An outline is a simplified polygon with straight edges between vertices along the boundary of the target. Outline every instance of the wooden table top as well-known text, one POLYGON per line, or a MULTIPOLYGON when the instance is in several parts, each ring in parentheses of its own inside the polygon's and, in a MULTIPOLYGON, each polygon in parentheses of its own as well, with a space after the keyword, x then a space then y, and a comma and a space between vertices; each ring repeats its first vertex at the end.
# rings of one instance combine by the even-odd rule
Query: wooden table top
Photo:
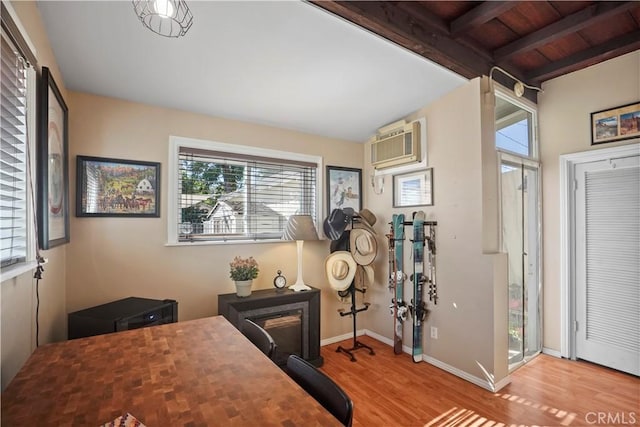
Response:
POLYGON ((34 425, 77 426, 99 426, 127 413, 131 414, 148 427, 183 426, 323 426, 340 425, 338 421, 255 347, 222 316, 151 327, 45 345, 37 348, 0 397, 2 426, 34 425))

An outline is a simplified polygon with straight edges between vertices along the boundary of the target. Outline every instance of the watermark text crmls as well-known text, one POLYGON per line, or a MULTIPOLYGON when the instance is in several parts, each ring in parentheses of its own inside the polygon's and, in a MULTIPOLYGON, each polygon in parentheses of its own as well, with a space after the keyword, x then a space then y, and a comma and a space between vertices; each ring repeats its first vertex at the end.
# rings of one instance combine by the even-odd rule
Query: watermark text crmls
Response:
POLYGON ((616 412, 596 411, 588 412, 585 416, 585 421, 590 425, 634 425, 639 419, 635 412, 616 412))

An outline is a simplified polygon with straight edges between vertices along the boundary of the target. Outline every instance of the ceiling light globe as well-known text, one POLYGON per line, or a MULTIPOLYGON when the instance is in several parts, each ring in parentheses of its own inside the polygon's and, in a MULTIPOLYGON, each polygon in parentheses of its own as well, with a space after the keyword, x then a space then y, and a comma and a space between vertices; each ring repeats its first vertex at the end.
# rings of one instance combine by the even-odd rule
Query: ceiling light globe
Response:
POLYGON ((153 4, 153 9, 159 16, 163 18, 167 18, 173 16, 174 12, 174 8, 170 0, 155 0, 153 4))

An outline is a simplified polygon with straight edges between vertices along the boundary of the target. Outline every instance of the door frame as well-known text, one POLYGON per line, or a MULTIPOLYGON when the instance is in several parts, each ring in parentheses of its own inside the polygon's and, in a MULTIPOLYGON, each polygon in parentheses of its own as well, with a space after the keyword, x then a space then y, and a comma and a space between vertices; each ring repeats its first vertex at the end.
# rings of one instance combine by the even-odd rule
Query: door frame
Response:
POLYGON ((599 161, 616 158, 629 157, 635 155, 640 155, 640 138, 631 141, 627 144, 610 148, 604 148, 569 154, 560 156, 560 247, 560 302, 561 314, 560 318, 561 340, 561 346, 560 353, 563 358, 576 359, 575 329, 575 272, 575 202, 574 191, 576 183, 575 174, 575 167, 579 164, 599 161))

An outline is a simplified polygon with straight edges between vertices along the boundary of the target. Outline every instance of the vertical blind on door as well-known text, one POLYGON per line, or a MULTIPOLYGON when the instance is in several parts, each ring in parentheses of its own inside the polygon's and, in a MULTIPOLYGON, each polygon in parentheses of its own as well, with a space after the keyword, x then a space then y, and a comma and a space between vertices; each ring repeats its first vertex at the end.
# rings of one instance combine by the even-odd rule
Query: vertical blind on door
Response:
POLYGON ((179 148, 179 198, 178 231, 179 241, 217 241, 279 239, 291 214, 308 214, 316 218, 316 184, 317 164, 306 162, 244 155, 184 147, 179 148))
POLYGON ((27 72, 28 64, 3 29, 1 40, 1 93, 0 97, 1 109, 0 115, 1 125, 0 165, 0 213, 1 265, 4 267, 26 261, 27 251, 28 214, 27 201, 28 178, 27 173, 28 161, 27 138, 27 72))

